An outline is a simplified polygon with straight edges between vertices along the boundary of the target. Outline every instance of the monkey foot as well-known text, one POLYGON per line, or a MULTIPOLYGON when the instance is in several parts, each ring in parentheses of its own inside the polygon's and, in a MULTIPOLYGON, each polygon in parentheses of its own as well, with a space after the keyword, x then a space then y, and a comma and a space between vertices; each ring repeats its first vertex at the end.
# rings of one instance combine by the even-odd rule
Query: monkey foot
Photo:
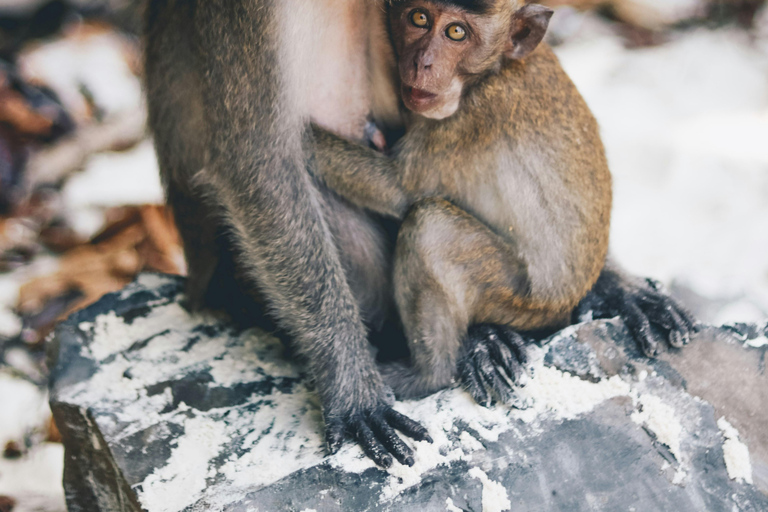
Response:
POLYGON ((418 441, 427 441, 431 443, 432 439, 427 431, 422 425, 399 413, 387 405, 382 405, 370 412, 352 414, 343 419, 337 417, 326 419, 326 439, 329 452, 333 454, 339 450, 344 440, 348 436, 356 439, 366 454, 377 464, 388 469, 392 464, 392 455, 402 464, 408 466, 414 466, 413 450, 405 444, 396 433, 395 429, 418 441))
POLYGON ((605 318, 620 317, 628 330, 646 356, 653 357, 657 355, 661 344, 665 342, 671 347, 680 348, 689 343, 693 333, 698 332, 697 322, 687 310, 664 291, 660 283, 652 279, 646 279, 637 283, 630 283, 618 276, 602 276, 592 291, 582 302, 577 309, 578 317, 585 317, 592 313, 592 318, 605 318))
POLYGON ((460 376, 466 388, 479 404, 489 405, 496 397, 504 403, 511 403, 514 398, 513 385, 524 386, 527 381, 525 367, 528 363, 525 347, 527 340, 511 329, 502 326, 487 324, 470 326, 464 346, 464 354, 459 366, 460 376))

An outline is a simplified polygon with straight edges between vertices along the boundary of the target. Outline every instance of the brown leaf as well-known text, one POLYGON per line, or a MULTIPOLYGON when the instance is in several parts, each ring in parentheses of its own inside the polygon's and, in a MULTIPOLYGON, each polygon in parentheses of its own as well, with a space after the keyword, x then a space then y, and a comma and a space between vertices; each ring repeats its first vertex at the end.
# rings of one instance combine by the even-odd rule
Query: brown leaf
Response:
POLYGON ((16 132, 24 135, 41 136, 45 136, 50 135, 53 124, 53 120, 33 110, 21 94, 13 90, 0 87, 0 122, 8 125, 16 132))
POLYGON ((119 290, 131 281, 144 269, 179 274, 183 271, 183 253, 180 238, 169 210, 165 206, 145 205, 143 206, 118 208, 108 213, 109 225, 93 238, 91 242, 71 249, 62 256, 56 273, 29 281, 21 287, 17 309, 34 332, 27 335, 31 343, 41 341, 57 321, 64 318, 73 312, 94 302, 107 293, 119 290))

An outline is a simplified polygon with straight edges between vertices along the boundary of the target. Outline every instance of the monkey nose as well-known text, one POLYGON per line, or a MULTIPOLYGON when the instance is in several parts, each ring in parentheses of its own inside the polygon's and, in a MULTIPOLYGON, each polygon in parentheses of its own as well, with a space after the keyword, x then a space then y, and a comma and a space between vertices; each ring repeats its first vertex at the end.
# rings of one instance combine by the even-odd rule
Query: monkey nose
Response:
POLYGON ((430 69, 433 63, 433 59, 431 55, 428 54, 422 50, 416 52, 414 59, 414 66, 417 71, 422 70, 426 70, 430 69))

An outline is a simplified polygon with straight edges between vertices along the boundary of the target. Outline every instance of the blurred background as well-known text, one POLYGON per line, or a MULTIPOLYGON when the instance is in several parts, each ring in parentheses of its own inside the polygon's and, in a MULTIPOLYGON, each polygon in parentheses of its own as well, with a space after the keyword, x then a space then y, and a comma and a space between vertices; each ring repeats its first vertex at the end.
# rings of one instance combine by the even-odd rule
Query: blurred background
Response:
MULTIPOLYGON (((47 405, 45 341, 56 321, 131 281, 143 269, 184 274, 185 268, 179 238, 164 206, 153 148, 145 129, 146 115, 141 83, 140 2, 129 0, 0 0, 0 512, 65 511, 61 479, 64 453, 47 405)), ((615 259, 632 273, 659 278, 707 323, 764 322, 768 319, 768 11, 763 0, 541 0, 557 9, 548 38, 599 120, 614 178, 612 249, 615 259)))

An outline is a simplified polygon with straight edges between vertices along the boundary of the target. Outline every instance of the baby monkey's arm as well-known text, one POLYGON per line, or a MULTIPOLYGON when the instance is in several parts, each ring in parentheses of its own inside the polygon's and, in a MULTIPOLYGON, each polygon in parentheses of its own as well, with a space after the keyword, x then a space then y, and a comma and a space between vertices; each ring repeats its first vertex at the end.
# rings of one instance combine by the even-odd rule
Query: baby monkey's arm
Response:
POLYGON ((402 219, 413 201, 400 182, 400 170, 396 160, 372 149, 345 139, 327 131, 313 124, 312 129, 315 142, 315 176, 324 182, 331 189, 352 203, 378 213, 402 219))

